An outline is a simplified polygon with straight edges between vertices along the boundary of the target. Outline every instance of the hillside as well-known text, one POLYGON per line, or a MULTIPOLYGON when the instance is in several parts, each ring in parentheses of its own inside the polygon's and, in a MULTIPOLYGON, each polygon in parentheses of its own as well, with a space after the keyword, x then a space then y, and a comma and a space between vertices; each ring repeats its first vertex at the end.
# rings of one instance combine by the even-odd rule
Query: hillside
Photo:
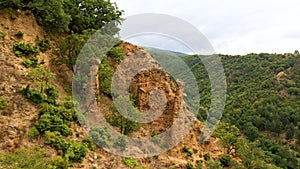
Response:
MULTIPOLYGON (((84 168, 88 169, 105 168, 180 168, 185 169, 198 168, 237 168, 298 169, 300 162, 300 101, 300 56, 298 52, 283 54, 254 53, 242 56, 219 55, 224 67, 227 84, 227 97, 225 111, 217 129, 209 139, 200 145, 199 140, 210 107, 211 89, 209 78, 205 68, 198 56, 191 56, 169 51, 138 46, 122 41, 106 54, 100 64, 98 60, 89 61, 92 66, 88 75, 96 78, 88 81, 86 77, 72 79, 76 59, 81 49, 93 32, 102 26, 96 22, 98 18, 88 19, 82 12, 87 10, 70 12, 66 7, 75 8, 72 4, 50 1, 43 5, 36 3, 31 4, 23 0, 11 9, 0 3, 0 94, 0 169, 12 168, 84 168), (197 79, 200 100, 185 100, 191 94, 180 77, 176 79, 163 69, 156 61, 166 57, 178 59, 162 64, 171 65, 168 71, 176 68, 177 61, 184 61, 197 79), (116 98, 121 94, 111 90, 112 78, 114 74, 118 77, 117 87, 124 89, 123 92, 130 96, 130 103, 134 108, 123 109, 125 113, 129 110, 134 113, 150 114, 155 120, 145 123, 138 123, 124 117, 118 109, 116 98), (78 82, 81 86, 82 97, 72 99, 72 80, 78 82), (135 138, 149 138, 151 145, 131 144, 126 137, 135 138), (107 132, 107 126, 96 126, 103 115, 111 128, 122 137, 107 132), (191 102, 192 108, 200 107, 198 114, 192 114, 187 107, 186 102, 191 102), (171 128, 170 134, 164 142, 157 138, 171 128), (85 111, 76 112, 78 103, 76 99, 83 100, 85 104, 78 106, 85 111), (97 95, 96 100, 89 100, 89 92, 97 95), (167 151, 158 154, 152 153, 161 148, 167 151), (58 15, 46 12, 57 8, 58 15), (146 65, 151 68, 133 73, 146 65), (63 21, 63 25, 56 29, 55 24, 63 21), (91 25, 88 29, 82 25, 91 25), (37 15, 40 11, 44 15, 37 15), (100 109, 102 114, 97 114, 100 109), (172 130, 172 126, 178 127, 172 130), (193 121, 192 126, 189 120, 193 121)), ((113 8, 112 18, 119 19, 121 12, 113 8)), ((175 77, 186 76, 184 72, 175 77)), ((111 18, 104 18, 107 23, 111 18)), ((5 1, 6 6, 11 1, 5 1)), ((120 97, 120 104, 124 98, 120 97)))
MULTIPOLYGON (((53 54, 56 42, 36 23, 35 18, 30 11, 19 11, 13 19, 11 11, 1 10, 0 29, 3 33, 0 39, 1 59, 0 57, 1 69, 1 79, 0 83, 1 103, 4 106, 0 108, 1 131, 0 168, 13 168, 19 165, 5 160, 9 155, 11 159, 17 158, 20 159, 27 158, 27 150, 31 151, 34 159, 27 164, 23 164, 25 168, 44 161, 44 165, 51 164, 53 160, 55 164, 58 168, 65 166, 64 160, 67 153, 55 147, 53 143, 49 143, 49 135, 54 131, 42 133, 38 136, 32 136, 32 129, 36 128, 40 131, 39 126, 45 109, 45 103, 40 104, 34 103, 21 92, 29 85, 34 89, 36 85, 27 76, 28 72, 35 69, 35 66, 26 68, 23 61, 31 57, 25 56, 17 57, 13 47, 16 42, 24 42, 33 46, 38 46, 37 36, 41 39, 49 39, 53 49, 37 54, 38 63, 56 75, 54 80, 49 83, 56 88, 59 93, 55 106, 50 105, 49 95, 47 95, 46 106, 52 109, 67 101, 64 97, 70 97, 69 90, 65 87, 70 85, 71 73, 66 66, 60 66, 52 62, 57 56, 53 54), (22 38, 17 36, 18 32, 23 32, 22 38), (38 154, 45 151, 44 155, 38 154), (9 151, 14 154, 8 154, 9 151)), ((187 164, 195 166, 197 164, 210 165, 205 163, 206 160, 211 161, 216 161, 226 153, 218 138, 211 138, 204 144, 199 144, 198 141, 203 126, 198 120, 191 131, 180 143, 170 150, 162 154, 152 157, 133 159, 128 159, 133 162, 137 162, 137 167, 152 168, 186 168, 187 164), (209 154, 209 160, 207 158, 205 154, 209 154)), ((83 163, 74 163, 73 168, 130 168, 128 163, 124 157, 117 156, 110 153, 99 147, 95 149, 91 149, 81 162, 83 163)), ((132 134, 132 136, 139 137, 151 137, 152 131, 160 132, 168 127, 172 123, 163 123, 164 119, 170 118, 175 110, 179 108, 180 100, 177 100, 178 103, 174 102, 160 119, 152 124, 147 124, 132 134)), ((88 133, 86 129, 82 127, 75 121, 71 121, 70 127, 73 133, 65 138, 68 144, 73 144, 73 140, 79 143, 83 142, 88 133)), ((140 73, 141 78, 137 78, 138 81, 134 82, 132 88, 140 81, 153 82, 157 76, 162 78, 156 80, 161 86, 161 88, 166 88, 163 84, 174 85, 170 79, 164 83, 166 73, 158 71, 144 80, 145 73, 140 73)), ((133 53, 143 49, 125 42, 119 45, 126 58, 133 53)), ((105 103, 98 103, 102 106, 105 105, 107 110, 106 114, 110 114, 110 97, 103 93, 102 98, 106 100, 105 103)), ((143 103, 147 96, 139 95, 138 102, 143 103)), ((142 110, 150 105, 143 104, 138 106, 142 110)), ((153 87, 151 85, 144 89, 151 91, 153 87)), ((171 94, 169 100, 175 99, 175 95, 171 94)), ((112 59, 110 62, 111 66, 116 66, 112 59)), ((52 122, 47 122, 47 125, 57 125, 52 122)), ((176 92, 180 95, 180 90, 176 92)))

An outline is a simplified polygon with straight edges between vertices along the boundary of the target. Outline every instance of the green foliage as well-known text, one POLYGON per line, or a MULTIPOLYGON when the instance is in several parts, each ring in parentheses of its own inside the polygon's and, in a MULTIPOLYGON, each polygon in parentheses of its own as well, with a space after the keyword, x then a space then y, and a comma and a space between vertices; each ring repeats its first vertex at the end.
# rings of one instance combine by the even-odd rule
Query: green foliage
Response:
POLYGON ((85 146, 91 150, 95 150, 96 148, 96 146, 95 146, 93 141, 91 137, 84 137, 82 141, 82 142, 85 146))
POLYGON ((85 32, 82 34, 76 34, 72 33, 72 34, 66 36, 66 38, 62 39, 59 41, 57 46, 58 48, 58 50, 54 51, 54 54, 58 56, 54 61, 57 65, 66 65, 73 73, 74 71, 74 66, 76 62, 78 56, 83 46, 91 35, 91 32, 85 32))
POLYGON ((40 91, 34 89, 30 90, 28 85, 26 88, 22 89, 22 91, 23 95, 29 99, 34 103, 43 103, 45 101, 46 97, 43 92, 42 94, 40 91))
POLYGON ((20 31, 18 31, 15 35, 17 38, 22 39, 24 35, 24 32, 20 31))
POLYGON ((194 167, 192 163, 188 162, 186 165, 186 168, 189 169, 194 169, 194 167))
POLYGON ((112 48, 108 51, 107 55, 113 59, 114 61, 114 62, 118 63, 122 60, 124 59, 124 54, 122 49, 118 47, 114 47, 112 48))
POLYGON ((39 54, 39 49, 38 51, 37 47, 31 45, 31 44, 20 42, 15 42, 13 45, 13 50, 16 56, 19 57, 23 56, 34 55, 34 56, 39 54))
POLYGON ((23 60, 23 65, 27 68, 32 67, 36 67, 38 63, 38 58, 35 56, 33 56, 29 58, 23 60))
POLYGON ((5 29, 1 31, 0 32, 0 37, 5 38, 7 35, 7 30, 5 29))
POLYGON ((66 151, 65 156, 70 162, 82 162, 88 151, 88 148, 83 145, 82 144, 77 142, 73 140, 71 140, 70 143, 70 145, 66 151))
POLYGON ((55 162, 50 158, 46 158, 46 153, 43 151, 36 149, 21 149, 14 153, 1 153, 0 156, 0 160, 1 168, 14 169, 42 169, 40 168, 47 169, 52 169, 57 167, 56 162, 55 162))
POLYGON ((33 80, 33 83, 40 86, 40 93, 43 93, 44 89, 45 86, 50 82, 55 79, 55 74, 50 71, 43 66, 41 65, 40 65, 35 68, 28 71, 27 70, 27 74, 29 78, 29 79, 33 80))
POLYGON ((128 142, 127 141, 125 136, 119 136, 115 141, 113 145, 115 148, 121 151, 125 151, 127 147, 128 142))
MULTIPOLYGON (((89 29, 93 29, 98 30, 106 24, 112 21, 117 20, 121 20, 121 16, 123 12, 117 8, 116 4, 111 2, 107 0, 88 0, 83 2, 76 0, 34 0, 30 1, 26 0, 3 0, 0 4, 0 9, 12 8, 13 9, 22 9, 26 10, 30 9, 34 14, 38 23, 43 26, 49 32, 53 33, 57 33, 71 31, 78 33, 81 33, 85 30, 89 29)), ((114 34, 117 32, 115 30, 114 34)))
POLYGON ((23 5, 22 0, 3 0, 0 4, 0 10, 3 9, 9 8, 16 9, 20 9, 22 6, 23 5))
POLYGON ((184 147, 182 149, 183 152, 188 154, 186 155, 188 156, 192 156, 192 152, 185 144, 184 147))
POLYGON ((54 146, 59 138, 61 137, 60 133, 55 131, 56 132, 45 131, 45 136, 44 143, 48 145, 54 146))
POLYGON ((227 155, 224 155, 221 157, 219 159, 220 162, 223 167, 227 167, 231 166, 232 162, 232 159, 230 155, 226 154, 227 155))
POLYGON ((44 26, 48 32, 64 32, 69 30, 67 25, 69 25, 71 20, 71 16, 66 13, 64 7, 64 1, 62 0, 51 0, 43 1, 39 0, 35 0, 28 3, 29 8, 32 10, 35 16, 37 21, 40 25, 44 26))
POLYGON ((104 57, 99 67, 98 78, 99 76, 99 83, 100 81, 99 87, 101 92, 107 95, 111 95, 111 89, 112 77, 114 73, 114 69, 112 68, 108 62, 106 57, 104 57))
POLYGON ((112 111, 112 115, 109 117, 108 122, 113 126, 115 126, 119 128, 121 133, 125 135, 127 135, 131 133, 139 130, 141 126, 139 123, 129 120, 125 117, 121 114, 123 114, 129 115, 132 117, 136 116, 137 117, 138 117, 140 112, 135 108, 133 106, 129 106, 129 104, 132 104, 130 100, 128 103, 126 97, 125 97, 122 96, 115 99, 115 103, 120 109, 119 111, 124 111, 120 114, 116 108, 115 106, 111 107, 112 111))
POLYGON ((210 169, 222 169, 223 168, 219 162, 217 161, 206 161, 207 168, 210 169))
POLYGON ((51 104, 55 104, 56 102, 57 97, 58 99, 59 94, 58 90, 53 86, 51 85, 47 85, 46 90, 45 88, 45 93, 47 96, 47 102, 51 104))
POLYGON ((70 165, 67 159, 60 157, 62 156, 57 156, 53 161, 53 165, 54 167, 52 168, 63 169, 67 169, 69 166, 70 165))
MULTIPOLYGON (((71 0, 66 2, 66 8, 65 6, 66 12, 70 15, 72 19, 69 25, 69 29, 77 33, 81 33, 85 30, 92 29, 97 30, 101 28, 106 24, 112 21, 117 20, 121 20, 121 16, 123 12, 123 11, 118 10, 116 4, 106 0, 88 0, 84 1, 84 3, 81 1, 75 0, 71 0)), ((112 30, 114 35, 118 30, 112 30)))
POLYGON ((35 125, 35 126, 40 133, 43 133, 47 131, 56 131, 60 133, 61 135, 66 136, 71 135, 72 133, 72 131, 68 125, 63 123, 63 120, 57 115, 43 114, 35 125))
POLYGON ((195 165, 196 169, 202 169, 203 167, 202 161, 198 160, 196 160, 196 167, 195 165))
POLYGON ((6 106, 6 102, 4 98, 0 98, 0 109, 5 109, 7 105, 6 106))
POLYGON ((211 158, 209 153, 205 153, 207 154, 204 154, 204 159, 205 161, 209 161, 211 158))
POLYGON ((138 166, 139 164, 140 163, 136 160, 138 159, 136 159, 125 157, 124 160, 124 162, 128 167, 133 168, 138 166))
POLYGON ((230 153, 234 147, 234 146, 237 141, 238 137, 240 134, 239 130, 236 126, 232 126, 232 125, 226 123, 220 122, 216 130, 213 135, 219 137, 221 140, 222 145, 226 148, 228 154, 229 153, 230 153))
POLYGON ((38 46, 40 51, 43 52, 45 52, 51 49, 51 45, 48 39, 45 39, 41 40, 40 41, 39 36, 36 37, 36 42, 38 46))
POLYGON ((33 127, 28 133, 28 135, 30 138, 34 138, 40 135, 40 132, 35 128, 37 127, 33 127))
POLYGON ((111 136, 106 127, 98 127, 96 128, 92 128, 90 132, 90 135, 97 145, 98 145, 102 147, 107 147, 107 148, 111 147, 111 141, 110 143, 111 137, 111 136))

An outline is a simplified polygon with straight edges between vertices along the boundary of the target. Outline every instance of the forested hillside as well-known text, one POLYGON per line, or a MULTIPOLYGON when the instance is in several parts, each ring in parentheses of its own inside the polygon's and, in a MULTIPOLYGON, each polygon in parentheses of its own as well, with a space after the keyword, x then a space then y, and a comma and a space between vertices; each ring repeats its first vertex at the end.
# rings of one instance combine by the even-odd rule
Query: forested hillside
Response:
MULTIPOLYGON (((250 54, 243 56, 220 55, 225 71, 227 83, 227 98, 225 110, 222 121, 238 127, 242 134, 246 136, 248 140, 253 142, 264 151, 266 158, 270 158, 273 163, 282 168, 299 168, 300 144, 300 88, 300 56, 298 50, 291 54, 270 54, 266 53, 256 54, 250 54)), ((201 120, 206 119, 210 101, 210 86, 209 79, 204 66, 200 62, 198 56, 188 56, 183 59, 191 68, 199 83, 201 101, 200 105, 204 109, 200 109, 198 118, 201 120)), ((234 141, 231 146, 235 146, 234 141)))

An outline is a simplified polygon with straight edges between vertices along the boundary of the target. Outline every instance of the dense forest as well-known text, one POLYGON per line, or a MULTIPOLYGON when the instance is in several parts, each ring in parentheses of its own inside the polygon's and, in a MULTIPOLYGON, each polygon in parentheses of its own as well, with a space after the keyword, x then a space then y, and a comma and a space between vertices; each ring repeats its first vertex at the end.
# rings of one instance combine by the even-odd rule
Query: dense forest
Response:
MULTIPOLYGON (((300 56, 298 51, 295 51, 294 54, 270 54, 266 53, 256 54, 252 53, 244 56, 240 56, 220 55, 225 71, 227 83, 227 99, 224 113, 221 121, 225 122, 237 127, 240 131, 242 135, 246 136, 249 141, 254 142, 262 149, 267 157, 277 166, 283 168, 299 168, 300 138, 300 128, 299 124, 300 116, 299 112, 300 96, 300 56)), ((202 121, 206 119, 209 114, 207 114, 210 102, 210 85, 208 75, 204 66, 199 60, 199 56, 187 56, 183 58, 192 70, 199 83, 198 84, 200 91, 200 106, 201 108, 197 117, 202 121)), ((233 142, 232 146, 235 146, 233 142)))

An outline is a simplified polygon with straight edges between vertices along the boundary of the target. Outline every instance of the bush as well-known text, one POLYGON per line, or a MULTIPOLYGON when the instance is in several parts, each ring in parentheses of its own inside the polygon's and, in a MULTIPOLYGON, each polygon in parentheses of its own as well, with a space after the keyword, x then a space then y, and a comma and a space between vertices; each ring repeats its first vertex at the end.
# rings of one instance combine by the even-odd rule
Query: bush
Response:
POLYGON ((57 156, 53 161, 53 168, 62 169, 67 169, 70 165, 67 159, 65 159, 59 156, 57 156))
POLYGON ((30 138, 34 138, 40 135, 40 132, 35 128, 37 127, 33 127, 29 132, 28 134, 30 138))
POLYGON ((87 147, 86 147, 83 145, 73 140, 71 142, 70 140, 70 145, 66 151, 65 156, 70 162, 82 162, 88 151, 87 147))
POLYGON ((122 49, 118 47, 114 47, 108 52, 108 56, 110 56, 114 61, 118 63, 122 60, 124 59, 124 54, 122 49))
POLYGON ((58 90, 53 86, 52 85, 48 85, 45 90, 45 94, 47 95, 47 102, 51 104, 55 104, 56 102, 57 97, 58 99, 59 94, 58 90))
POLYGON ((128 167, 133 168, 138 166, 139 164, 137 160, 135 159, 125 157, 124 160, 124 162, 128 167))
POLYGON ((25 34, 21 31, 18 31, 15 35, 17 38, 22 39, 24 35, 25 34))
POLYGON ((7 36, 7 32, 4 28, 4 30, 0 31, 0 37, 5 38, 7 36))
POLYGON ((38 58, 34 56, 30 57, 32 58, 24 59, 23 61, 23 65, 27 68, 32 67, 36 67, 38 63, 38 58))
POLYGON ((95 150, 96 149, 96 145, 95 147, 93 140, 89 137, 84 137, 82 141, 83 145, 84 145, 91 150, 95 150))
POLYGON ((5 109, 7 105, 6 104, 5 100, 2 98, 0 98, 0 109, 5 109))
POLYGON ((187 156, 192 156, 192 151, 185 145, 182 150, 183 152, 187 153, 187 156))
POLYGON ((58 132, 62 135, 65 136, 71 135, 72 133, 72 129, 71 131, 70 127, 63 123, 63 120, 57 115, 43 114, 35 125, 35 126, 40 133, 43 133, 47 131, 58 132))
POLYGON ((92 128, 91 133, 90 131, 90 135, 97 145, 101 146, 102 147, 110 147, 111 145, 110 141, 111 137, 111 136, 106 127, 99 127, 95 128, 92 128))
POLYGON ((101 92, 107 95, 111 95, 111 87, 112 79, 114 71, 114 70, 109 64, 106 58, 107 57, 104 57, 101 64, 100 63, 99 73, 98 71, 99 81, 100 82, 99 87, 101 92))
POLYGON ((46 130, 45 135, 44 143, 48 145, 55 146, 57 142, 58 139, 62 137, 61 136, 59 132, 53 132, 47 131, 46 130))
POLYGON ((119 150, 122 151, 126 150, 128 142, 127 141, 125 136, 119 136, 116 141, 115 141, 113 146, 119 150))
POLYGON ((211 158, 210 159, 210 155, 211 154, 207 153, 205 154, 204 155, 204 159, 205 161, 209 161, 211 158))
POLYGON ((43 103, 45 101, 46 97, 43 93, 40 93, 40 91, 34 89, 32 90, 29 89, 29 86, 25 87, 27 88, 22 89, 22 91, 23 95, 24 95, 33 102, 36 103, 43 103))
POLYGON ((9 153, 5 152, 0 153, 0 168, 13 169, 51 169, 55 168, 55 164, 57 164, 53 162, 51 158, 46 158, 46 153, 43 151, 36 149, 19 149, 19 150, 13 153, 9 153))
POLYGON ((192 163, 188 162, 186 165, 186 168, 189 169, 194 169, 194 167, 192 163))
POLYGON ((36 42, 38 46, 40 51, 43 52, 45 52, 51 49, 51 45, 49 41, 49 40, 46 39, 40 40, 38 36, 36 38, 36 42))
POLYGON ((18 57, 32 55, 38 55, 39 53, 38 49, 30 44, 19 42, 15 42, 13 45, 13 50, 16 56, 18 57))
POLYGON ((225 155, 221 157, 220 156, 219 160, 222 166, 225 167, 229 167, 230 166, 232 162, 232 157, 231 159, 230 155, 225 155))

